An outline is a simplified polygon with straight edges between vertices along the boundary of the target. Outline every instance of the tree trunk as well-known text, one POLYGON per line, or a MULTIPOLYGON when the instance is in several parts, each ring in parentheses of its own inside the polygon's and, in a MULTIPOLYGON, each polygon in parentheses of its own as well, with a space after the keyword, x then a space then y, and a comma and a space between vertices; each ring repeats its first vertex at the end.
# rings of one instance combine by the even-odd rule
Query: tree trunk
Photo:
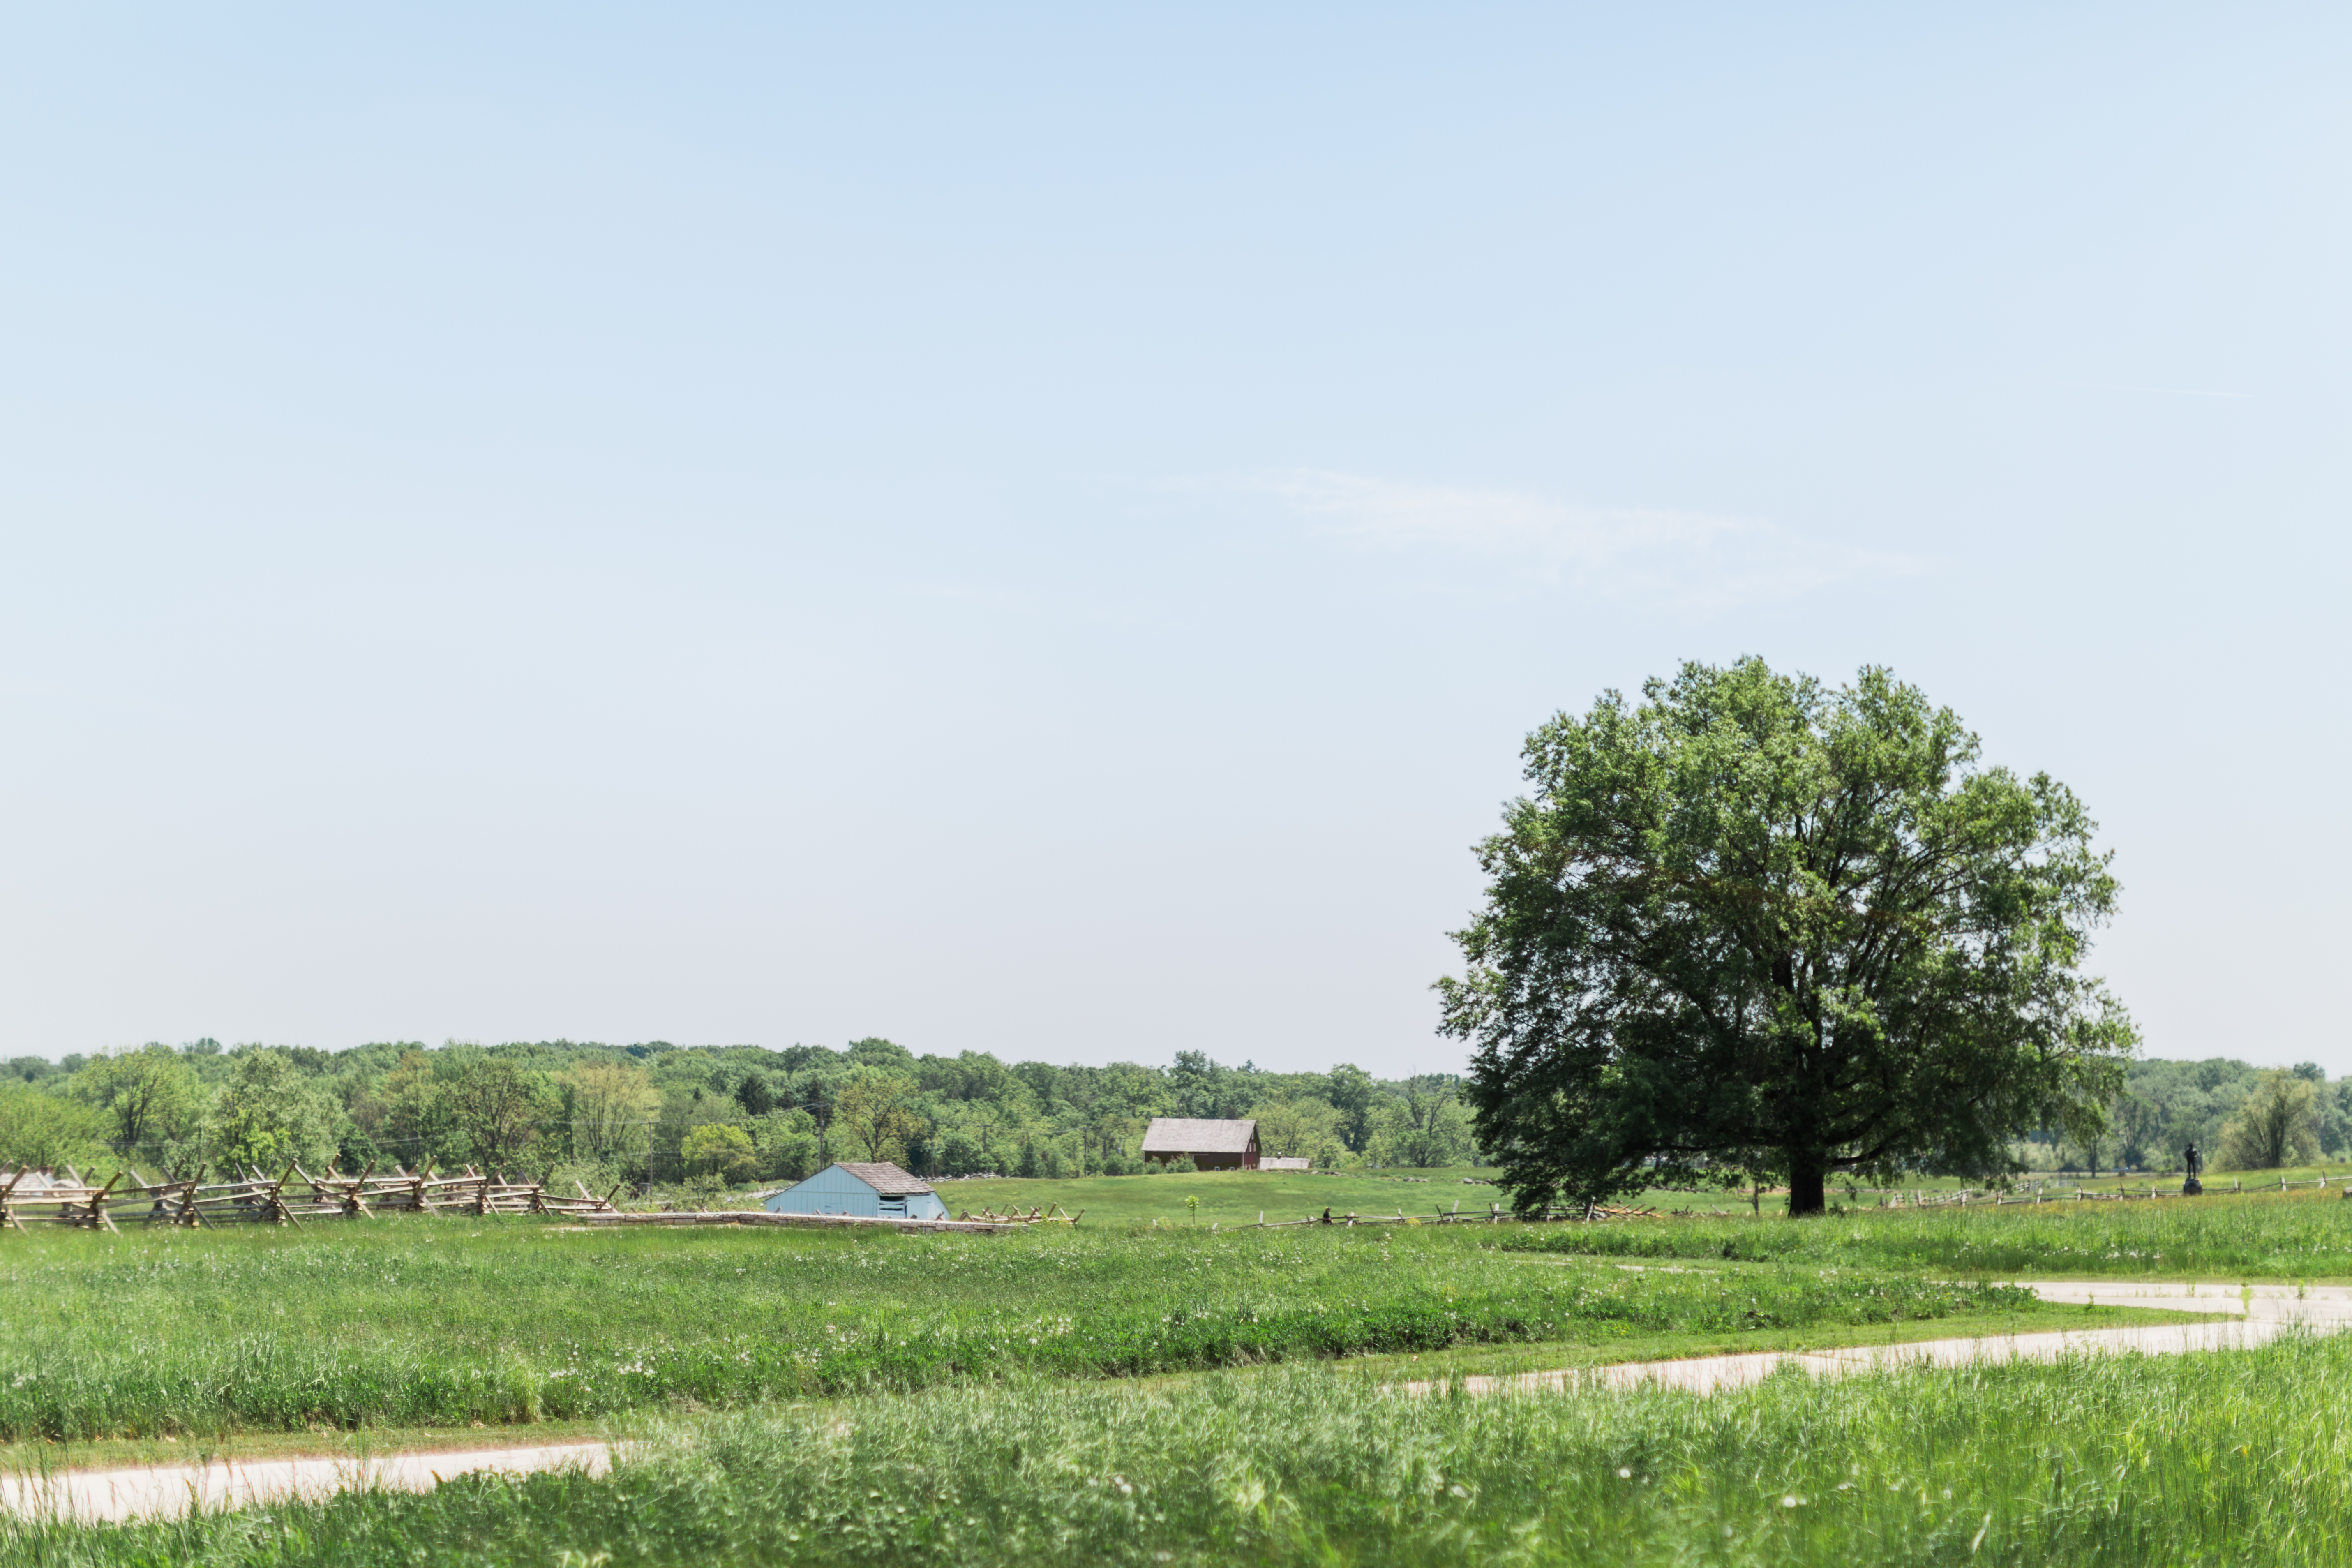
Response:
POLYGON ((1789 1154, 1790 1191, 1787 1212, 1791 1218, 1824 1214, 1826 1209, 1827 1159, 1822 1152, 1815 1150, 1791 1150, 1789 1154))

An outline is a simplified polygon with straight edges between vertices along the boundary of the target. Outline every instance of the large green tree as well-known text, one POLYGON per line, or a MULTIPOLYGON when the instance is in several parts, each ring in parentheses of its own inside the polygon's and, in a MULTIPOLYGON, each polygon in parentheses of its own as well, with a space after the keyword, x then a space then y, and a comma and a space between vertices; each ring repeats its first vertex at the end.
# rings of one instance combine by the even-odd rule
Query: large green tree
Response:
POLYGON ((1328 1076, 1327 1100, 1340 1114, 1340 1135, 1349 1150, 1360 1152, 1366 1149, 1370 1135, 1372 1110, 1379 1089, 1370 1074, 1354 1064, 1343 1063, 1334 1067, 1328 1076))
POLYGON ((24 1082, 0 1079, 0 1185, 19 1168, 47 1169, 71 1163, 91 1163, 103 1157, 102 1140, 109 1130, 103 1115, 87 1106, 44 1091, 24 1082))
POLYGON ((214 1107, 211 1149, 214 1161, 236 1174, 252 1168, 275 1176, 290 1160, 317 1171, 332 1159, 337 1146, 339 1116, 334 1104, 287 1050, 276 1048, 252 1048, 237 1056, 214 1107))
POLYGON ((482 1058, 473 1061, 442 1089, 446 1102, 472 1157, 485 1172, 501 1172, 535 1153, 543 1130, 560 1117, 561 1100, 541 1074, 506 1058, 482 1058))
POLYGON ((75 1099, 97 1110, 107 1118, 109 1137, 127 1157, 135 1157, 146 1149, 173 1149, 197 1136, 204 1107, 204 1092, 195 1073, 178 1053, 162 1044, 150 1044, 141 1048, 98 1056, 73 1077, 70 1090, 75 1099))
POLYGON ((1453 1084, 1434 1078, 1408 1081, 1404 1096, 1384 1098, 1373 1111, 1368 1148, 1377 1164, 1428 1168, 1466 1162, 1473 1153, 1472 1124, 1453 1084))
POLYGON ((835 1103, 832 1127, 836 1135, 844 1135, 852 1151, 867 1162, 894 1161, 905 1158, 906 1143, 921 1136, 926 1127, 917 1109, 919 1086, 914 1075, 862 1065, 843 1077, 835 1103))
POLYGON ((574 1068, 565 1083, 572 1114, 571 1128, 573 1152, 577 1157, 595 1163, 613 1163, 641 1157, 650 1142, 654 1121, 661 1108, 661 1098, 642 1070, 627 1063, 592 1061, 574 1068))
POLYGON ((2026 1126, 2095 1126, 2137 1040, 2121 1005, 2079 968, 2118 890, 2083 806, 2056 781, 1980 765, 1979 742, 1953 713, 1874 668, 1836 690, 1749 658, 1724 668, 1688 663, 1672 681, 1649 681, 1638 706, 1610 691, 1581 720, 1563 713, 1530 736, 1524 752, 1531 793, 1507 807, 1505 829, 1479 847, 1488 897, 1458 941, 1467 973, 1440 981, 1445 1031, 1474 1045, 1471 1100, 1481 1143, 1496 1154, 1518 1206, 1606 1197, 1663 1182, 1786 1180, 1790 1215, 1821 1212, 1828 1177, 1927 1162, 1989 1171, 2004 1163, 2007 1139, 2026 1126))

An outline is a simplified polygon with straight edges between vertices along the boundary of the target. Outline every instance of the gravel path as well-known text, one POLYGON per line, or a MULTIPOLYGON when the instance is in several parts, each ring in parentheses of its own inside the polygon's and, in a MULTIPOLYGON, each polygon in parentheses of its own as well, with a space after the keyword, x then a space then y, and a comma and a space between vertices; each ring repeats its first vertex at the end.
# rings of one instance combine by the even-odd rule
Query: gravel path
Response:
POLYGON ((570 1468, 595 1476, 609 1472, 612 1449, 603 1442, 542 1447, 396 1454, 365 1459, 318 1458, 52 1473, 47 1476, 0 1476, 0 1508, 21 1517, 43 1516, 90 1522, 177 1517, 194 1509, 215 1510, 298 1500, 317 1500, 346 1488, 367 1487, 388 1490, 426 1491, 451 1476, 478 1473, 523 1474, 570 1468))
MULTIPOLYGON (((2045 1300, 2231 1314, 2235 1321, 2042 1332, 1804 1352, 1747 1353, 1463 1380, 1469 1393, 1652 1385, 1702 1394, 1752 1384, 1788 1364, 1823 1377, 1921 1363, 1947 1365, 2126 1352, 2159 1355, 2252 1347, 2298 1326, 2326 1331, 2352 1324, 2352 1288, 2149 1284, 2107 1281, 2021 1281, 2045 1300)), ((320 1498, 352 1486, 424 1492, 451 1476, 478 1473, 524 1474, 571 1467, 594 1476, 609 1472, 613 1449, 602 1442, 559 1446, 397 1454, 370 1459, 322 1458, 55 1473, 47 1476, 0 1475, 0 1509, 25 1518, 38 1515, 91 1522, 177 1517, 193 1509, 215 1510, 320 1498)), ((1401 1385, 1407 1393, 1425 1393, 1437 1385, 1425 1382, 1401 1385)))
MULTIPOLYGON (((2329 1331, 2352 1324, 2352 1288, 2078 1281, 2017 1281, 2046 1301, 2231 1314, 2237 1321, 2147 1325, 2069 1331, 2060 1331, 1800 1352, 1744 1353, 1462 1380, 1467 1393, 1650 1385, 1702 1394, 1753 1384, 1787 1365, 1823 1377, 1918 1364, 1948 1365, 2021 1360, 2050 1361, 2071 1355, 2120 1352, 2167 1354, 2255 1347, 2294 1328, 2329 1331)), ((1408 1393, 1428 1392, 1434 1383, 1403 1384, 1408 1393)))

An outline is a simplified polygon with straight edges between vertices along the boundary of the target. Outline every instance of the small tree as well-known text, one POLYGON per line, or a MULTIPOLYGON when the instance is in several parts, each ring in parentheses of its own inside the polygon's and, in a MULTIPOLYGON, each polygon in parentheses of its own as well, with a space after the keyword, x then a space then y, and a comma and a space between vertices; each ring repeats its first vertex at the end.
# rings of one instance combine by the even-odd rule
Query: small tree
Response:
POLYGON ((1255 1122, 1261 1154, 1272 1157, 1303 1157, 1314 1160, 1325 1157, 1326 1152, 1342 1146, 1340 1112, 1327 1101, 1307 1096, 1263 1101, 1249 1113, 1255 1122))
POLYGON ((573 1068, 564 1083, 570 1104, 572 1142, 575 1156, 595 1162, 617 1163, 641 1156, 651 1142, 654 1121, 661 1108, 661 1096, 642 1068, 618 1062, 590 1062, 573 1068))
POLYGON ((689 1173, 696 1175, 715 1175, 731 1185, 751 1179, 757 1170, 757 1154, 752 1139, 740 1124, 713 1124, 695 1127, 688 1134, 681 1146, 681 1157, 689 1173))
POLYGON ((2223 1168, 2241 1170, 2269 1170, 2310 1161, 2317 1148, 2316 1087, 2305 1079, 2283 1070, 2266 1070, 2251 1094, 2223 1129, 2220 1162, 2223 1168))
POLYGON ((914 1108, 919 1087, 912 1075, 875 1067, 858 1067, 840 1080, 830 1125, 837 1136, 845 1134, 865 1160, 877 1162, 902 1160, 906 1142, 921 1135, 925 1124, 914 1108))
POLYGON ((759 1158, 761 1173, 765 1179, 798 1183, 820 1169, 820 1146, 813 1117, 798 1110, 775 1110, 754 1124, 751 1134, 759 1158))
POLYGON ((755 1119, 765 1116, 775 1108, 776 1100, 766 1073, 754 1071, 744 1078, 736 1087, 735 1095, 747 1115, 755 1119))

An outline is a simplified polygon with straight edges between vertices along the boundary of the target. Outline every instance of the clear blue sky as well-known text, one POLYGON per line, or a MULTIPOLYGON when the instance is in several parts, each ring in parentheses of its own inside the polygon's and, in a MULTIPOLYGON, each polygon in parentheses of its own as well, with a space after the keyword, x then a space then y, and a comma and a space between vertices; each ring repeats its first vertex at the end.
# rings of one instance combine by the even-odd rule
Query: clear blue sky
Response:
POLYGON ((194 1036, 340 1047, 382 1037, 793 1043, 884 1033, 918 1049, 1096 1061, 1196 1048, 1277 1067, 1452 1068, 1431 998, 1528 729, 1680 660, 1754 654, 1832 679, 1878 661, 1960 710, 1998 762, 2053 772, 2084 794, 2118 854, 2125 910, 2097 956, 2159 1054, 2352 1065, 2338 990, 2352 930, 2344 795, 2352 13, 2328 6, 862 7, 560 5, 13 7, 0 26, 0 1052, 52 1054, 194 1036))

